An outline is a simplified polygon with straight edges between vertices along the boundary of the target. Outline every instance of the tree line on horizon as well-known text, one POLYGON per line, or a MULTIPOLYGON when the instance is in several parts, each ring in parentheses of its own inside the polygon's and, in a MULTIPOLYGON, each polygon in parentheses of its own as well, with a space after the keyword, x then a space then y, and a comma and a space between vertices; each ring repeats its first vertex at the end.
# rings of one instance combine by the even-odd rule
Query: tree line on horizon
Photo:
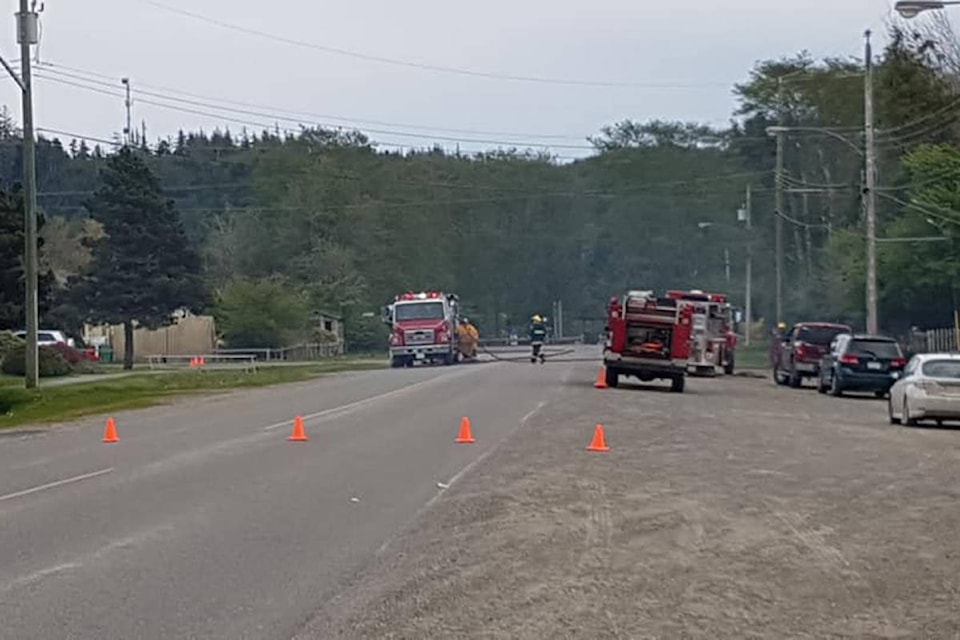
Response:
MULTIPOLYGON (((753 251, 755 318, 774 319, 775 142, 766 129, 779 124, 802 130, 786 136, 784 184, 785 312, 788 320, 836 320, 864 324, 864 241, 862 199, 863 60, 817 59, 804 53, 758 62, 734 91, 738 105, 727 128, 667 120, 611 123, 591 139, 593 154, 571 162, 519 148, 464 154, 435 147, 403 152, 384 151, 362 132, 304 128, 295 133, 181 132, 175 139, 118 149, 41 137, 36 155, 42 219, 42 323, 76 331, 85 320, 160 325, 179 307, 213 313, 230 347, 279 346, 310 338, 312 315, 319 311, 343 315, 351 348, 380 350, 385 343, 379 320, 367 317, 400 291, 430 288, 458 292, 466 312, 486 336, 523 326, 532 313, 548 314, 554 300, 563 300, 567 332, 594 335, 603 328, 605 300, 630 288, 700 288, 726 292, 742 307, 747 246, 753 251), (736 222, 748 184, 753 192, 752 232, 736 222)), ((951 324, 956 301, 960 196, 960 147, 957 40, 945 23, 934 19, 908 29, 896 26, 875 67, 879 161, 878 226, 882 239, 944 237, 943 241, 882 242, 879 249, 880 323, 890 333, 951 324)), ((16 125, 5 115, 0 125, 0 329, 22 326, 22 245, 21 149, 16 125)))

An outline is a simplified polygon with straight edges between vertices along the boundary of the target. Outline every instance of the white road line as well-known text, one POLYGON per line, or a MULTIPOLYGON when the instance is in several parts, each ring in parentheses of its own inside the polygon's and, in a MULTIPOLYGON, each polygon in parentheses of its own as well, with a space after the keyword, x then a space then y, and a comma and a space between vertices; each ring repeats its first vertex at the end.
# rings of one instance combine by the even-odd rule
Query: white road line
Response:
POLYGON ((6 501, 40 492, 42 491, 93 478, 110 473, 115 470, 113 468, 100 469, 101 470, 41 485, 20 491, 0 496, 0 502, 6 501))
POLYGON ((533 410, 526 414, 510 432, 504 436, 490 448, 460 470, 447 483, 438 483, 438 492, 432 497, 416 512, 411 520, 401 527, 380 546, 374 555, 379 558, 399 537, 402 533, 406 531, 427 512, 432 508, 443 495, 448 490, 459 480, 500 448, 503 443, 509 439, 533 417, 547 405, 547 401, 541 401, 533 410))
POLYGON ((522 427, 546 405, 546 401, 541 401, 535 408, 524 416, 513 430, 499 441, 492 447, 479 456, 479 457, 464 467, 451 478, 445 485, 446 485, 431 501, 435 501, 445 490, 450 488, 459 480, 471 470, 482 462, 494 452, 499 449, 501 444, 512 436, 518 429, 522 427))
MULTIPOLYGON (((470 370, 450 375, 440 375, 390 391, 326 410, 302 416, 304 421, 308 421, 346 414, 356 409, 361 408, 379 401, 414 391, 427 386, 454 379, 467 374, 470 370)), ((270 431, 290 426, 292 419, 263 427, 263 431, 270 431)))

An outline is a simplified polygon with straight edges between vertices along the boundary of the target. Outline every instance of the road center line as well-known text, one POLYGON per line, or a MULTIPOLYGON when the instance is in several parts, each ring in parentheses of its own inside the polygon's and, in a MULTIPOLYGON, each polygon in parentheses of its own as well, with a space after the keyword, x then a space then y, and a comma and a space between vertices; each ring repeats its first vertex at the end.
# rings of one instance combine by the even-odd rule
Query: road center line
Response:
MULTIPOLYGON (((460 377, 472 371, 470 369, 450 375, 440 375, 387 392, 311 414, 303 415, 302 418, 306 421, 341 415, 379 401, 417 390, 421 388, 460 377)), ((264 427, 262 431, 270 431, 289 426, 291 420, 287 420, 264 427)))
POLYGON ((60 480, 12 493, 0 496, 0 502, 11 500, 47 490, 93 478, 110 473, 115 470, 113 468, 107 468, 93 472, 60 480))

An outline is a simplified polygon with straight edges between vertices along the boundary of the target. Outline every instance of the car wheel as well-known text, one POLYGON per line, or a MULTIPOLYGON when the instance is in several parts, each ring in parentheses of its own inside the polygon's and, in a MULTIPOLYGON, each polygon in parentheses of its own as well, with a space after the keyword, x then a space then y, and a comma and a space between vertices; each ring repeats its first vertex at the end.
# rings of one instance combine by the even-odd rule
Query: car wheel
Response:
POLYGON ((823 378, 822 374, 818 378, 817 385, 817 389, 818 393, 823 394, 827 393, 828 388, 823 378))
POLYGON ((683 393, 685 386, 685 376, 680 376, 672 379, 671 388, 671 392, 676 393, 683 393))
POLYGON ((831 378, 830 390, 830 394, 835 397, 842 397, 843 391, 838 378, 836 375, 832 375, 831 378))
POLYGON ((788 383, 791 388, 797 389, 802 387, 802 377, 798 373, 794 371, 789 374, 788 383))
POLYGON ((874 396, 878 399, 882 399, 886 398, 888 392, 884 391, 876 391, 874 396))
POLYGON ((908 403, 907 399, 904 399, 903 409, 902 414, 902 423, 908 426, 917 426, 919 422, 916 418, 911 417, 908 403))
POLYGON ((901 419, 894 416, 892 396, 888 401, 888 417, 890 425, 901 425, 901 419))

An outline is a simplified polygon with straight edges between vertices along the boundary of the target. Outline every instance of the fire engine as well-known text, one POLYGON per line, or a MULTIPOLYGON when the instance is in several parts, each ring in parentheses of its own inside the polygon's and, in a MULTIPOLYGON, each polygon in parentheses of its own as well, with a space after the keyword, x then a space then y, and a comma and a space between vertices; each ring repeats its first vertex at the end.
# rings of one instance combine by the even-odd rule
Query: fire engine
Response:
POLYGON ((690 307, 693 311, 693 321, 691 337, 689 371, 694 374, 711 376, 734 373, 736 337, 734 330, 733 310, 725 295, 708 293, 698 290, 683 291, 672 290, 667 292, 668 297, 677 300, 680 305, 690 307))
POLYGON ((608 302, 607 334, 604 355, 607 386, 616 387, 621 376, 634 376, 645 382, 656 379, 671 380, 671 392, 683 393, 690 350, 690 334, 692 326, 693 309, 688 305, 679 304, 675 298, 659 298, 651 291, 630 291, 622 299, 615 297, 608 302))
POLYGON ((460 360, 460 355, 457 328, 459 322, 460 308, 458 296, 437 291, 409 292, 395 296, 394 302, 384 308, 384 321, 391 329, 389 352, 392 367, 396 368, 413 366, 416 362, 452 365, 460 360))

